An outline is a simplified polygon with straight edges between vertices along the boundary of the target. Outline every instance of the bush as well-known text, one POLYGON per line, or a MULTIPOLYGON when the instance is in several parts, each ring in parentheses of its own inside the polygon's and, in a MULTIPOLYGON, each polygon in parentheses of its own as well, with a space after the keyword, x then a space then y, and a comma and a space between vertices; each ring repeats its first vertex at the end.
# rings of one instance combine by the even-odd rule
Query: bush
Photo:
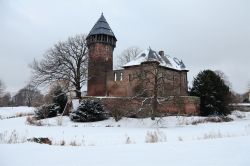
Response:
POLYGON ((27 124, 32 125, 38 126, 42 126, 44 124, 39 120, 38 120, 34 117, 28 116, 26 119, 27 124))
POLYGON ((111 115, 115 120, 117 122, 122 119, 125 115, 124 116, 124 111, 123 111, 115 108, 111 110, 110 113, 111 115))
POLYGON ((72 121, 79 122, 90 122, 99 121, 103 120, 107 118, 107 113, 105 112, 103 107, 100 101, 98 100, 92 100, 88 99, 81 101, 81 102, 77 109, 70 114, 70 118, 72 121))
POLYGON ((67 102, 67 97, 66 93, 65 93, 60 85, 57 85, 54 90, 53 95, 53 103, 54 103, 60 106, 60 108, 58 112, 59 113, 63 113, 65 106, 67 102))
POLYGON ((52 103, 54 104, 44 105, 43 105, 36 110, 35 112, 35 116, 37 119, 41 119, 54 117, 58 115, 57 114, 61 109, 59 105, 52 103))
POLYGON ((196 125, 200 123, 205 123, 212 122, 217 123, 224 122, 228 122, 233 121, 233 119, 229 117, 225 116, 218 116, 216 117, 209 117, 204 119, 200 119, 192 121, 191 125, 192 123, 192 125, 196 125))
POLYGON ((41 137, 35 138, 37 137, 35 137, 27 139, 27 141, 32 142, 43 144, 46 144, 51 145, 52 143, 52 142, 49 138, 45 137, 46 138, 41 137))
POLYGON ((190 93, 191 95, 200 97, 200 102, 201 100, 200 107, 201 115, 205 116, 212 115, 225 115, 229 114, 231 110, 229 109, 228 105, 230 101, 230 92, 229 88, 225 83, 221 77, 214 72, 210 70, 204 70, 198 74, 196 78, 194 78, 193 85, 193 86, 190 93))

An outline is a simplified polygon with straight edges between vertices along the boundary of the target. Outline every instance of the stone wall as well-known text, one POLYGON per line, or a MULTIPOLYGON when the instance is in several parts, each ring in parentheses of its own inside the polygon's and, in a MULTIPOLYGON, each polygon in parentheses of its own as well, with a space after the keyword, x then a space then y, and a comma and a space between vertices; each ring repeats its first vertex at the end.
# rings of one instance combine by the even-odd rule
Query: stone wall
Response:
MULTIPOLYGON (((83 99, 91 98, 96 99, 100 99, 106 110, 110 112, 114 112, 114 111, 118 112, 124 116, 127 117, 150 117, 150 106, 148 105, 142 106, 143 101, 148 98, 144 98, 120 97, 84 97, 83 99)), ((179 114, 180 115, 199 115, 200 111, 200 101, 198 97, 186 96, 182 96, 180 97, 176 97, 162 98, 158 99, 162 102, 158 105, 157 116, 175 115, 179 114)))
POLYGON ((230 106, 231 110, 237 110, 245 112, 250 112, 250 104, 246 103, 239 103, 237 104, 231 104, 230 106))

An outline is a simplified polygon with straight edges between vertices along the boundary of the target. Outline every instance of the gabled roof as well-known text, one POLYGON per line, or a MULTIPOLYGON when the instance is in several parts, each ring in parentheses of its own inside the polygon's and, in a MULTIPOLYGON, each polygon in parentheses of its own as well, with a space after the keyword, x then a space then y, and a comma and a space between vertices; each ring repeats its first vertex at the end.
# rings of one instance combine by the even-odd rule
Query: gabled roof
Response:
POLYGON ((101 16, 95 24, 88 35, 88 37, 91 35, 103 34, 115 37, 115 36, 109 25, 106 20, 102 12, 101 16))
POLYGON ((159 53, 155 51, 150 48, 143 51, 139 54, 137 55, 135 59, 129 62, 122 67, 137 66, 142 64, 140 63, 151 61, 156 61, 160 63, 160 67, 161 66, 177 70, 187 70, 185 64, 180 60, 174 57, 175 58, 173 58, 168 55, 159 55, 159 53))

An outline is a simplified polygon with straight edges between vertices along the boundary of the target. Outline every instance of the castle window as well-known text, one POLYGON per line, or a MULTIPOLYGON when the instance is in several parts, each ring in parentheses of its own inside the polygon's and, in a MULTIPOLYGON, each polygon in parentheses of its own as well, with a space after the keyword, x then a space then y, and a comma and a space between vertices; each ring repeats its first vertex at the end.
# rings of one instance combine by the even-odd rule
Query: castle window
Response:
POLYGON ((101 35, 97 35, 97 40, 100 41, 101 39, 101 35))
POLYGON ((117 76, 115 71, 114 76, 114 81, 117 81, 117 76))
POLYGON ((92 41, 95 41, 96 35, 95 35, 93 36, 92 37, 92 41))
POLYGON ((121 73, 120 76, 120 81, 124 80, 123 79, 123 73, 121 73))
POLYGON ((108 37, 108 42, 112 43, 112 37, 108 37))
POLYGON ((107 36, 105 35, 104 34, 102 39, 104 39, 102 41, 106 42, 107 40, 107 36))

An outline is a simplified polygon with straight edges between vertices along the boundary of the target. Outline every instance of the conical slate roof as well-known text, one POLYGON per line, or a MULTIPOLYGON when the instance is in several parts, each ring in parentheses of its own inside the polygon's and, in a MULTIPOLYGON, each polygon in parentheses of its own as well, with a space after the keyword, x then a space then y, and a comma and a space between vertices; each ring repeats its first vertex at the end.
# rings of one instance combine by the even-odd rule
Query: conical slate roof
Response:
POLYGON ((103 12, 101 16, 98 20, 93 27, 88 35, 88 37, 92 35, 103 34, 108 35, 114 37, 115 37, 115 36, 109 25, 106 20, 103 14, 103 12))
POLYGON ((142 64, 140 63, 151 61, 156 61, 160 63, 159 65, 164 67, 171 68, 177 70, 187 70, 185 65, 182 60, 180 60, 174 57, 175 58, 173 58, 168 55, 162 55, 162 56, 158 53, 150 48, 145 50, 136 56, 135 59, 129 62, 122 67, 137 66, 142 64))

